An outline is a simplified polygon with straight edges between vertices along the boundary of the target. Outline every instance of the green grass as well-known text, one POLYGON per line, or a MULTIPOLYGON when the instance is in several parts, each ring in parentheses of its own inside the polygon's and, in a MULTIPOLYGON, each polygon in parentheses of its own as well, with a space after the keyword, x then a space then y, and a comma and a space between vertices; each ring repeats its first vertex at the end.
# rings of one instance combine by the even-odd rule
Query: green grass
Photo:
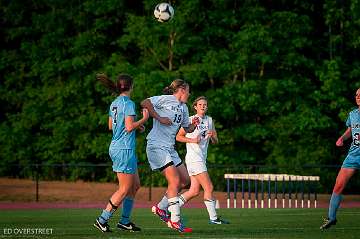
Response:
POLYGON ((135 209, 133 213, 133 221, 142 228, 142 232, 137 233, 125 232, 116 230, 115 226, 118 219, 119 212, 111 220, 110 224, 114 232, 103 234, 93 227, 94 220, 100 212, 100 210, 92 209, 58 209, 36 210, 2 210, 0 213, 0 238, 59 238, 63 239, 68 238, 107 238, 112 239, 119 238, 194 238, 219 239, 234 238, 326 238, 360 238, 360 209, 340 209, 338 216, 338 225, 325 232, 321 232, 319 229, 322 219, 327 210, 323 209, 221 209, 219 214, 230 221, 231 225, 209 225, 207 213, 205 209, 185 209, 181 210, 187 223, 195 231, 190 234, 182 234, 167 228, 165 224, 152 214, 149 209, 135 209), (13 230, 21 228, 53 228, 52 235, 13 235, 4 235, 4 228, 9 228, 13 230))

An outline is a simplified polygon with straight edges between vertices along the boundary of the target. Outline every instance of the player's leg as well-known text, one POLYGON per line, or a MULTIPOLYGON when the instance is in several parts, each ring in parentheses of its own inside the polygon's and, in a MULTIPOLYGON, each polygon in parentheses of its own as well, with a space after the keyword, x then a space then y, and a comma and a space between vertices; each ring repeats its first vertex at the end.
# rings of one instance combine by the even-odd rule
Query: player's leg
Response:
POLYGON ((190 178, 187 170, 184 164, 182 162, 178 164, 177 163, 176 167, 178 171, 180 178, 180 190, 188 187, 190 183, 190 178))
POLYGON ((168 201, 167 192, 165 192, 165 194, 161 199, 156 206, 159 209, 165 212, 165 214, 168 209, 168 201))
POLYGON ((181 232, 191 232, 193 229, 186 228, 181 224, 180 219, 180 210, 178 198, 178 192, 180 188, 180 176, 176 167, 174 166, 181 162, 181 160, 175 164, 172 157, 172 152, 176 150, 171 150, 164 148, 159 148, 148 144, 146 149, 148 160, 152 170, 159 170, 164 175, 166 179, 168 184, 167 191, 168 205, 168 209, 171 213, 171 217, 170 220, 167 216, 166 211, 160 209, 156 206, 152 206, 152 212, 159 216, 161 220, 166 221, 168 226, 181 232))
POLYGON ((193 198, 199 195, 201 185, 200 184, 194 176, 190 176, 190 180, 191 182, 189 190, 186 191, 179 196, 179 199, 180 207, 184 205, 187 202, 193 198))
POLYGON ((180 219, 180 211, 178 199, 178 191, 180 187, 180 177, 176 168, 173 164, 162 171, 164 172, 162 172, 166 179, 168 183, 167 191, 168 201, 168 205, 169 205, 168 209, 171 213, 172 218, 171 216, 172 221, 179 221, 180 219))
POLYGON ((322 229, 326 229, 336 224, 337 220, 336 219, 336 214, 341 202, 342 198, 342 193, 345 187, 349 180, 354 174, 356 170, 357 169, 349 168, 341 168, 336 179, 336 181, 330 201, 329 206, 328 215, 328 219, 325 220, 323 225, 319 228, 322 229))
POLYGON ((169 166, 163 170, 163 174, 167 180, 168 184, 167 192, 168 200, 168 205, 169 203, 168 210, 170 211, 171 215, 170 219, 168 222, 168 226, 180 232, 190 232, 193 230, 190 228, 185 228, 181 222, 180 219, 180 209, 178 196, 178 192, 180 188, 180 176, 177 169, 174 165, 170 165, 172 166, 169 166))
MULTIPOLYGON (((181 190, 188 187, 190 183, 190 178, 187 170, 184 164, 182 162, 178 164, 176 168, 177 168, 180 178, 180 187, 179 192, 180 194, 181 190)), ((180 207, 186 203, 186 199, 180 195, 179 198, 179 203, 180 207)))
POLYGON ((355 173, 355 169, 345 168, 341 168, 337 177, 336 181, 330 201, 329 214, 329 216, 328 214, 330 220, 335 220, 336 218, 336 212, 340 205, 340 204, 342 197, 342 193, 345 187, 350 179, 354 174, 355 173))
POLYGON ((100 216, 96 219, 94 226, 103 232, 107 232, 110 231, 108 224, 109 220, 117 209, 120 204, 131 189, 133 182, 134 178, 132 174, 120 173, 118 171, 117 175, 119 183, 119 187, 117 191, 112 195, 106 207, 102 212, 100 216))
MULTIPOLYGON (((187 187, 189 185, 190 181, 189 175, 185 166, 182 162, 177 153, 175 150, 173 150, 170 155, 171 155, 172 161, 173 161, 176 168, 180 177, 180 185, 179 192, 183 189, 187 187)), ((158 208, 154 208, 153 211, 155 210, 161 212, 159 213, 163 213, 161 210, 165 212, 167 212, 168 208, 168 196, 166 192, 165 194, 156 206, 154 206, 158 208)))
POLYGON ((209 175, 207 171, 205 171, 197 175, 195 175, 196 179, 204 190, 204 203, 207 209, 209 216, 209 222, 212 224, 229 224, 229 222, 220 218, 217 214, 216 209, 216 201, 213 194, 213 185, 209 175))
POLYGON ((140 231, 141 229, 134 224, 130 219, 134 203, 134 200, 136 193, 140 187, 140 181, 139 176, 137 170, 136 173, 133 175, 134 179, 133 186, 126 197, 124 199, 122 205, 123 205, 122 212, 119 223, 117 225, 118 228, 123 230, 134 231, 140 231))
MULTIPOLYGON (((147 158, 149 163, 152 170, 156 170, 161 172, 168 166, 174 163, 171 161, 171 157, 168 151, 163 148, 161 148, 151 145, 147 144, 146 149, 147 158)), ((161 220, 167 223, 168 217, 167 219, 167 214, 166 212, 168 204, 166 194, 165 195, 160 201, 157 205, 152 206, 152 209, 151 209, 154 214, 159 216, 161 220)))
POLYGON ((126 196, 131 190, 133 186, 134 182, 134 175, 137 169, 137 161, 136 157, 135 150, 126 150, 110 147, 109 152, 111 158, 113 163, 112 167, 117 176, 118 180, 119 186, 118 190, 112 195, 106 207, 102 212, 100 216, 96 220, 94 226, 103 232, 109 231, 105 228, 109 228, 107 223, 120 204, 126 196))
MULTIPOLYGON (((171 157, 169 150, 167 150, 163 148, 159 148, 155 146, 149 145, 147 145, 146 150, 148 160, 152 170, 156 170, 162 172, 168 167, 174 164, 171 157)), ((167 223, 169 219, 168 211, 168 200, 167 193, 165 193, 165 194, 157 205, 152 206, 151 211, 156 215, 163 221, 167 223)))
POLYGON ((188 201, 195 197, 199 194, 201 185, 200 184, 196 177, 196 175, 197 175, 208 170, 207 169, 205 163, 206 162, 193 162, 190 158, 186 160, 188 175, 189 173, 191 181, 190 189, 179 196, 180 200, 180 204, 181 206, 187 202, 188 201))
POLYGON ((118 190, 114 193, 110 199, 111 203, 109 202, 107 205, 106 209, 107 211, 111 211, 114 207, 114 205, 116 206, 120 205, 123 200, 126 196, 132 189, 134 181, 134 176, 133 174, 121 173, 117 173, 118 180, 119 182, 119 186, 118 190))

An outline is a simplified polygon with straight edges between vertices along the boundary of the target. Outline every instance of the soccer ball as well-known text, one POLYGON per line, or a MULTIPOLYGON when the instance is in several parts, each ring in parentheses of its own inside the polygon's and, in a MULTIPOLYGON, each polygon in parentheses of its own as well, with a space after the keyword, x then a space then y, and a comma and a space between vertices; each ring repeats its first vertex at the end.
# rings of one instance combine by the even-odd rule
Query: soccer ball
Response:
POLYGON ((165 22, 170 21, 174 14, 174 10, 173 8, 170 4, 166 3, 161 3, 157 5, 156 6, 154 10, 154 15, 156 19, 160 22, 165 22))

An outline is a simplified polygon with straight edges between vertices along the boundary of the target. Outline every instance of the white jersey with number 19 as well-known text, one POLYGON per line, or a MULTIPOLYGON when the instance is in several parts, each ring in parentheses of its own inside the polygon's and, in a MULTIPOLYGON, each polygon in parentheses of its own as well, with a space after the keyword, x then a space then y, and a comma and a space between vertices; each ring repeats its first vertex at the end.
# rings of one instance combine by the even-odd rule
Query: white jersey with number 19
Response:
POLYGON ((149 98, 157 114, 161 117, 167 117, 172 121, 172 125, 166 125, 162 124, 157 120, 153 118, 153 126, 150 132, 147 137, 148 145, 152 145, 158 147, 174 148, 176 135, 180 127, 189 127, 190 122, 188 108, 186 104, 179 101, 177 99, 174 95, 163 95, 159 96, 154 96, 149 98))

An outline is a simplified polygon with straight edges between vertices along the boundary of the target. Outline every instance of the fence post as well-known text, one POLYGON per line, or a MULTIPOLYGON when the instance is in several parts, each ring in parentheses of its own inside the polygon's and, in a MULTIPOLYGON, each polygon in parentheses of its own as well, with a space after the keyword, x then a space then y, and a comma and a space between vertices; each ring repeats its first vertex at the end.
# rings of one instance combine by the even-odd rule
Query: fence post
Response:
POLYGON ((36 164, 35 169, 35 173, 36 189, 36 202, 40 201, 39 200, 39 164, 36 164))

